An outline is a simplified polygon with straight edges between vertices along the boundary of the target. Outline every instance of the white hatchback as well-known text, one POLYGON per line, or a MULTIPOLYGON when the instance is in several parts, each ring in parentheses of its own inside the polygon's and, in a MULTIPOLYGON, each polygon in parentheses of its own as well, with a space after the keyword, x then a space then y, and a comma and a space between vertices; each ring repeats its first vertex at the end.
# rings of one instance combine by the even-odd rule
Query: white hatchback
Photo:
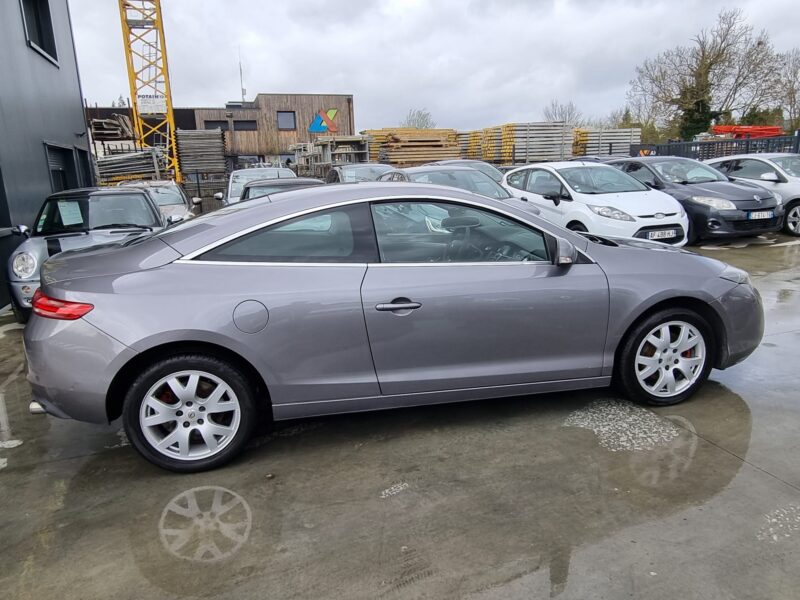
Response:
POLYGON ((575 231, 583 231, 605 236, 635 238, 658 241, 681 247, 687 243, 688 217, 679 202, 665 193, 650 188, 614 167, 595 163, 570 161, 528 165, 509 171, 504 176, 502 184, 515 198, 532 203, 541 210, 541 216, 559 225, 575 231))

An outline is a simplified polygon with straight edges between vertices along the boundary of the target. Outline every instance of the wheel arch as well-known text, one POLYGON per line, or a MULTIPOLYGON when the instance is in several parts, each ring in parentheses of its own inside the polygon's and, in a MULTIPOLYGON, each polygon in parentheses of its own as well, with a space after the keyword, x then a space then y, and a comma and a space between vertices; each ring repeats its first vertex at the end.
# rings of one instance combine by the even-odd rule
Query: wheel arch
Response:
POLYGON ((710 326, 714 335, 715 354, 713 358, 713 364, 717 369, 724 360, 727 346, 727 335, 724 321, 717 311, 708 303, 700 299, 688 296, 682 296, 659 301, 647 307, 630 322, 619 339, 614 352, 614 364, 615 372, 619 361, 619 355, 626 341, 636 327, 643 321, 659 311, 667 309, 687 309, 699 314, 710 326))
POLYGON ((264 378, 249 361, 231 349, 214 343, 203 341, 180 341, 165 343, 151 347, 133 357, 119 369, 109 386, 106 396, 106 413, 109 423, 121 416, 127 388, 141 371, 147 366, 165 358, 188 353, 208 355, 228 362, 240 370, 252 384, 259 408, 267 413, 270 419, 272 418, 272 408, 270 394, 264 378))

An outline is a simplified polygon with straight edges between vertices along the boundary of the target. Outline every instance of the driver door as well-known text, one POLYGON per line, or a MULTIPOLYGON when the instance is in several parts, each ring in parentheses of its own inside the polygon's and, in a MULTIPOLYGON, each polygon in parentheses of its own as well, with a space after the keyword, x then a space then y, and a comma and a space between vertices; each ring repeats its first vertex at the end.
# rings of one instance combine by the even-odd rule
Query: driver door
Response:
POLYGON ((562 197, 564 190, 562 182, 554 174, 547 170, 534 168, 530 169, 526 183, 526 190, 529 194, 529 198, 541 209, 541 216, 551 222, 560 225, 565 226, 562 205, 564 201, 562 197), (544 196, 557 196, 556 200, 544 196))
POLYGON ((381 391, 385 395, 490 387, 596 377, 601 375, 609 299, 606 277, 596 264, 575 264, 568 268, 552 265, 547 235, 535 228, 489 210, 447 202, 421 200, 373 203, 372 208, 381 263, 369 265, 360 291, 372 355, 381 391))

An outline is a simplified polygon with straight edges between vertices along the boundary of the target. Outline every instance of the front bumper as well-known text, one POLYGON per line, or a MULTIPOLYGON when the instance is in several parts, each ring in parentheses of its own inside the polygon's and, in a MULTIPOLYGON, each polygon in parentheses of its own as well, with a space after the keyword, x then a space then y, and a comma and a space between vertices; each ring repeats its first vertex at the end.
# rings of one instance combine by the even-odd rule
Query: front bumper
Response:
POLYGON ((107 335, 83 319, 72 321, 54 320, 33 315, 24 332, 24 345, 28 366, 27 378, 32 390, 32 400, 39 402, 51 415, 96 423, 108 422, 106 406, 107 391, 115 374, 136 352, 107 335))
POLYGON ((720 211, 711 209, 707 211, 698 212, 692 215, 692 224, 699 237, 708 239, 736 237, 776 232, 782 228, 785 211, 782 205, 762 209, 773 211, 773 217, 768 219, 750 219, 749 214, 753 210, 724 210, 720 211))
POLYGON ((757 290, 750 284, 738 284, 713 302, 713 307, 722 318, 725 328, 725 338, 715 368, 724 369, 734 365, 745 359, 759 346, 764 334, 764 315, 761 297, 757 290))
POLYGON ((39 289, 40 285, 38 277, 25 281, 20 281, 10 280, 8 283, 10 292, 18 306, 25 308, 31 308, 32 304, 32 298, 37 289, 39 289))

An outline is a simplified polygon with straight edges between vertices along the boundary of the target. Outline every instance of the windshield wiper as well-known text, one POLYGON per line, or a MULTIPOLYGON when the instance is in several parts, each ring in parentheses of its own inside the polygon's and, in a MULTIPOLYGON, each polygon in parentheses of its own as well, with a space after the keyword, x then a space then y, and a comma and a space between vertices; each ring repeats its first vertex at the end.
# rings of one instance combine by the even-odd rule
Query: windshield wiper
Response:
POLYGON ((134 228, 147 230, 152 232, 152 227, 133 223, 114 223, 93 227, 92 230, 109 229, 117 229, 134 228))

